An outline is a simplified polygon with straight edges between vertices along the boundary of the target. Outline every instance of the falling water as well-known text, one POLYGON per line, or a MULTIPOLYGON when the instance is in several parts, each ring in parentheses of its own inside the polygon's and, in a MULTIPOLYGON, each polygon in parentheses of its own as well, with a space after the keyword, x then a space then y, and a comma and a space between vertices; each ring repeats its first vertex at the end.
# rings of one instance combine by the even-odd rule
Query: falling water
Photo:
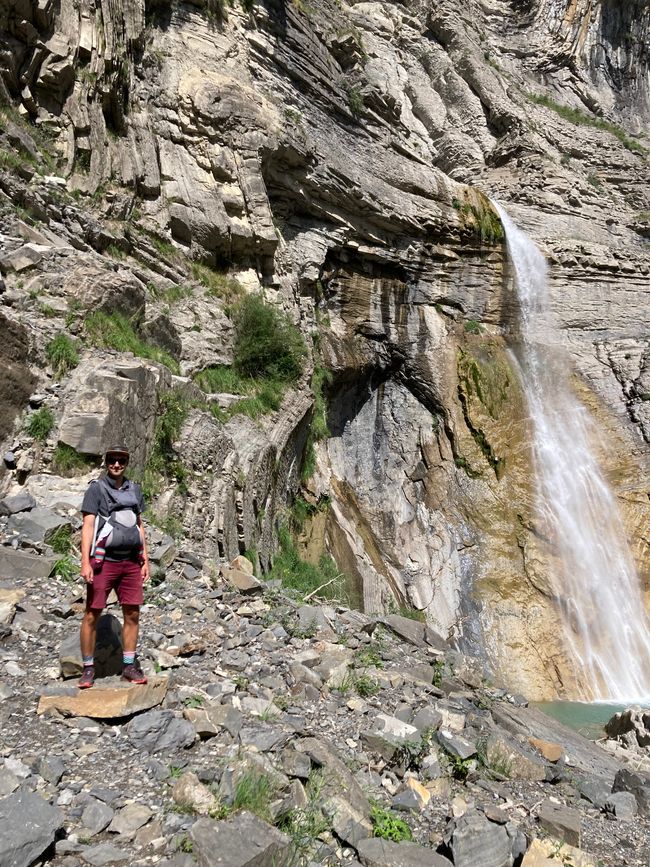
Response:
POLYGON ((650 634, 635 567, 615 500, 592 453, 593 430, 588 414, 570 390, 567 367, 557 350, 557 331, 548 303, 546 260, 530 238, 514 225, 502 208, 497 206, 505 229, 508 248, 515 273, 520 310, 521 346, 519 362, 533 428, 533 449, 537 480, 537 507, 543 532, 550 539, 558 565, 553 584, 564 619, 566 639, 584 694, 581 698, 625 702, 647 701, 650 696, 650 634))

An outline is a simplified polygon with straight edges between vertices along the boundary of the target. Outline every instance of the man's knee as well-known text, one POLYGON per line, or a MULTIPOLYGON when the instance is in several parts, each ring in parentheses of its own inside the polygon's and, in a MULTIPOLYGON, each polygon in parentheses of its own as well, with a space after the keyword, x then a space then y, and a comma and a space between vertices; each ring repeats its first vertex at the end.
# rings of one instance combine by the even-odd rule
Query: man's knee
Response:
POLYGON ((123 606, 122 608, 124 620, 133 623, 138 623, 140 614, 140 606, 123 606))
POLYGON ((99 619, 102 613, 102 609, 95 609, 89 608, 85 611, 83 619, 83 623, 93 628, 97 625, 99 619))

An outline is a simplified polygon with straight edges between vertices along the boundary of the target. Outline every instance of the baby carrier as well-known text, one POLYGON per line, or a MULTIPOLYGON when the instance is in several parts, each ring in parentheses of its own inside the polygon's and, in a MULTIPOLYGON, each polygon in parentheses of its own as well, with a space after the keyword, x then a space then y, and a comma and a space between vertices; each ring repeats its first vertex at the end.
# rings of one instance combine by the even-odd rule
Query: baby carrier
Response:
POLYGON ((104 477, 92 483, 100 486, 100 510, 96 516, 93 541, 90 557, 100 564, 105 558, 120 560, 132 559, 139 560, 141 556, 142 540, 138 523, 139 499, 137 488, 131 483, 120 488, 113 488, 104 477))

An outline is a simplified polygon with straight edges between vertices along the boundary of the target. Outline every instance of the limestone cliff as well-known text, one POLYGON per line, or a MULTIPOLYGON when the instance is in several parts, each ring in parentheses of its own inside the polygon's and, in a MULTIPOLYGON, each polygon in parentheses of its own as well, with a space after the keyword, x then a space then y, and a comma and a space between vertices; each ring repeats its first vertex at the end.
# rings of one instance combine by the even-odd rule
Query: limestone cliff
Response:
MULTIPOLYGON (((267 1, 228 5, 222 2, 7 2, 0 7, 0 73, 5 98, 18 112, 4 114, 2 141, 3 314, 22 348, 11 364, 34 363, 58 426, 43 448, 17 429, 11 439, 18 466, 3 482, 56 487, 47 471, 57 442, 97 455, 110 437, 110 407, 128 404, 121 423, 144 445, 137 462, 144 467, 155 437, 156 401, 169 392, 204 400, 192 378, 209 365, 231 363, 233 334, 226 287, 232 278, 287 310, 306 335, 317 335, 312 358, 332 374, 326 387, 330 436, 317 444, 317 470, 306 485, 311 498, 331 498, 322 537, 371 612, 402 604, 423 611, 436 628, 484 655, 486 670, 534 698, 575 693, 579 686, 560 639, 549 570, 552 554, 535 526, 525 405, 507 348, 517 337, 517 306, 499 224, 486 196, 498 198, 549 255, 555 309, 581 394, 600 422, 607 466, 618 492, 646 588, 649 582, 647 474, 650 431, 650 364, 643 303, 648 284, 650 187, 644 126, 648 118, 648 4, 607 0, 361 3, 267 1), (131 317, 143 335, 178 360, 178 372, 82 346, 83 365, 59 384, 45 365, 45 345, 62 329, 84 337, 84 316, 101 309, 131 317), (197 262, 223 273, 218 291, 201 281, 197 262), (53 152, 50 165, 41 166, 43 147, 53 152)), ((196 404, 172 446, 188 467, 182 483, 163 492, 155 509, 174 516, 193 539, 223 558, 254 547, 267 570, 282 509, 297 491, 313 403, 307 371, 276 412, 257 421, 236 415, 224 423, 196 404)), ((25 411, 25 392, 15 391, 13 411, 25 411)))

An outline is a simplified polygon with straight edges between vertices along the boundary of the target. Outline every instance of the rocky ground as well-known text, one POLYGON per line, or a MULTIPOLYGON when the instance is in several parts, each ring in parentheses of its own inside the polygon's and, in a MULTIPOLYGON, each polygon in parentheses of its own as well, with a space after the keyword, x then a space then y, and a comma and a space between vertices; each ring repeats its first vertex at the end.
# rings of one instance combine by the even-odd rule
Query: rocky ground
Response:
POLYGON ((54 565, 57 527, 76 526, 78 514, 69 507, 46 508, 22 493, 1 501, 0 596, 0 863, 5 867, 43 863, 72 867, 89 864, 240 865, 337 864, 502 867, 509 865, 647 865, 650 861, 650 776, 642 772, 645 715, 631 713, 614 721, 611 740, 594 744, 484 680, 471 660, 449 647, 428 625, 396 614, 375 618, 330 602, 292 598, 277 585, 257 580, 243 556, 226 569, 150 527, 154 575, 143 610, 140 655, 150 680, 148 686, 119 685, 119 612, 113 605, 103 625, 96 687, 80 694, 76 686, 79 663, 77 640, 82 589, 76 576, 47 577, 54 565))

